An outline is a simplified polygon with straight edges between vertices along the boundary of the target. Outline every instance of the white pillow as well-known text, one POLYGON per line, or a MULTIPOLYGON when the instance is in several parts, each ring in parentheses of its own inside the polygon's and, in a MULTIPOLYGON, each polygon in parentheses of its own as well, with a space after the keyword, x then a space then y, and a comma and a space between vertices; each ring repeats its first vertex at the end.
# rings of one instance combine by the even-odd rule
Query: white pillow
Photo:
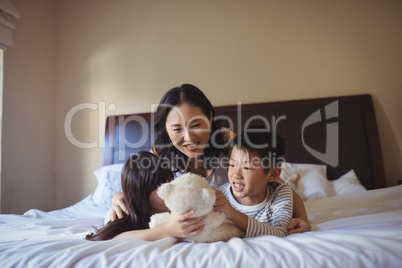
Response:
POLYGON ((93 197, 95 204, 103 206, 109 209, 111 206, 113 196, 118 192, 122 192, 121 179, 121 175, 122 169, 124 164, 115 164, 113 165, 105 166, 95 171, 94 174, 98 181, 98 185, 94 192, 93 197))
POLYGON ((336 180, 333 181, 333 187, 336 194, 337 195, 342 195, 344 194, 358 192, 367 191, 365 187, 361 184, 358 178, 353 169, 348 172, 336 180))
POLYGON ((282 166, 282 171, 281 178, 286 182, 290 176, 295 173, 299 173, 301 177, 298 183, 297 188, 297 192, 302 199, 304 201, 317 198, 323 198, 332 195, 329 185, 326 173, 326 165, 305 164, 301 164, 284 162, 282 166))

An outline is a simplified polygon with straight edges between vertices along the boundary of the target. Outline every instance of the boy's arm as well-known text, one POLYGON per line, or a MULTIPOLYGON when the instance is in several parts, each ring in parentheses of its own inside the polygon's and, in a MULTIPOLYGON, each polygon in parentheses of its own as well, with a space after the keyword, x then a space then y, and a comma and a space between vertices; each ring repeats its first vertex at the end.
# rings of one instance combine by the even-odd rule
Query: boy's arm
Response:
POLYGON ((288 235, 287 227, 292 217, 293 203, 293 195, 290 186, 286 185, 281 185, 276 197, 270 206, 270 210, 272 211, 272 215, 267 215, 268 219, 268 223, 264 223, 257 220, 253 218, 249 217, 249 221, 245 238, 246 237, 254 237, 264 235, 272 235, 280 237, 283 237, 288 235))
POLYGON ((273 235, 283 237, 288 234, 287 227, 292 217, 293 203, 292 193, 289 186, 282 185, 275 200, 272 204, 271 208, 273 211, 272 217, 268 219, 270 224, 264 223, 257 220, 238 211, 232 207, 224 194, 220 191, 216 191, 217 199, 215 206, 215 210, 220 211, 225 213, 227 218, 237 225, 241 229, 246 233, 245 237, 253 237, 263 235, 273 235))
POLYGON ((214 210, 220 212, 224 212, 226 216, 226 218, 230 220, 243 231, 246 232, 248 223, 248 216, 238 211, 234 208, 231 205, 224 194, 219 190, 215 189, 216 199, 214 206, 214 210))
POLYGON ((246 233, 248 224, 249 224, 249 217, 246 215, 238 211, 232 207, 233 209, 229 216, 226 214, 227 219, 231 220, 234 224, 240 228, 244 233, 246 233))

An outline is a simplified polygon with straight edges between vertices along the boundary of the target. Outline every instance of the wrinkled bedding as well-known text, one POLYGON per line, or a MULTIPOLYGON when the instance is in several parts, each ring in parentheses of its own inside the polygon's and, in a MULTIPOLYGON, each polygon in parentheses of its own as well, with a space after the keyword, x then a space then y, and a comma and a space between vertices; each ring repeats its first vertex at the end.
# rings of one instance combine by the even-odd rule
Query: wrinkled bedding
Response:
POLYGON ((187 267, 400 267, 402 260, 401 252, 402 244, 402 185, 381 189, 306 201, 305 205, 313 231, 281 238, 270 236, 243 239, 234 238, 226 242, 219 242, 208 244, 196 244, 177 241, 171 238, 150 242, 126 238, 99 242, 85 241, 84 236, 93 230, 92 226, 102 226, 107 208, 96 205, 91 195, 74 205, 68 208, 47 212, 32 209, 21 215, 0 215, 0 267, 187 267))

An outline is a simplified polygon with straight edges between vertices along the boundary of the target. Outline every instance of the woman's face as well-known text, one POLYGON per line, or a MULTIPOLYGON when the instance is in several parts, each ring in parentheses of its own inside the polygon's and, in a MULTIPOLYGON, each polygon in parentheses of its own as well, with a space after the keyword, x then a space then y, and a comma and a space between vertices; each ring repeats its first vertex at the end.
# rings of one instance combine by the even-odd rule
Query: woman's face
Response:
POLYGON ((184 103, 173 108, 168 115, 165 126, 170 139, 175 147, 191 159, 196 159, 202 154, 210 138, 210 127, 212 120, 212 113, 209 118, 203 113, 200 107, 194 106, 187 103, 184 103))

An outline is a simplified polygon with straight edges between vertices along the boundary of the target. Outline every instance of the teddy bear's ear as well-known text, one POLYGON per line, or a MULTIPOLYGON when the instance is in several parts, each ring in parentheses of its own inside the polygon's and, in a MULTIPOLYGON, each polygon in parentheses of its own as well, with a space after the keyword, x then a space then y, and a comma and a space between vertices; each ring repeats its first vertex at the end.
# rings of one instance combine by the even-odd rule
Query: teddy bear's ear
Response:
POLYGON ((165 199, 172 191, 174 187, 174 185, 170 183, 163 183, 157 190, 157 195, 163 199, 165 199))
POLYGON ((208 200, 212 198, 210 197, 212 197, 210 192, 207 188, 203 188, 202 191, 202 197, 204 200, 208 200))

